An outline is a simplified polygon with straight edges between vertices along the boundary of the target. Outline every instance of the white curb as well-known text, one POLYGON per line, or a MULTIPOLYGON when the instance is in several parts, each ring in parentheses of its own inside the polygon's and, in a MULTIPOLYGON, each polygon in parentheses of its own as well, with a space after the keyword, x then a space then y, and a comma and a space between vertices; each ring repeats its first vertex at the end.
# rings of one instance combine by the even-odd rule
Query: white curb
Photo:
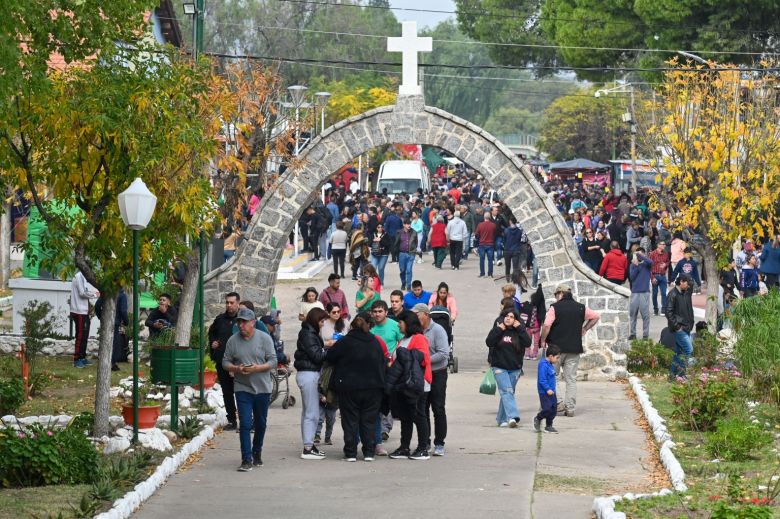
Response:
MULTIPOLYGON (((94 519, 125 519, 131 516, 138 507, 152 496, 156 490, 162 486, 169 476, 174 474, 183 463, 193 454, 200 450, 214 435, 214 427, 207 425, 199 434, 186 444, 175 454, 165 458, 149 478, 135 486, 134 490, 128 492, 121 498, 115 501, 111 509, 103 513, 96 515, 94 519)), ((227 423, 226 415, 218 412, 215 425, 222 426, 227 423)))
MULTIPOLYGON (((685 483, 685 474, 679 462, 673 452, 674 444, 669 433, 664 420, 653 406, 646 391, 639 378, 631 376, 628 380, 639 402, 645 416, 652 430, 656 443, 660 445, 659 450, 661 460, 669 476, 675 491, 684 493, 688 489, 685 483)), ((615 511, 615 502, 622 500, 633 500, 644 498, 668 495, 673 491, 665 488, 657 492, 646 494, 640 494, 628 493, 622 496, 617 495, 594 498, 592 510, 599 519, 626 519, 625 513, 615 511)))

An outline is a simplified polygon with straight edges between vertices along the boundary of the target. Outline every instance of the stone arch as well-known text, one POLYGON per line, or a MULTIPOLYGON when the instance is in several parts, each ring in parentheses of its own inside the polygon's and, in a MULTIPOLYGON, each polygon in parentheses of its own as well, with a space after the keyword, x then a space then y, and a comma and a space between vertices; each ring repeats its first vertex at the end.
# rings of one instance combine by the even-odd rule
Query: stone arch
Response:
POLYGON ((628 335, 628 291, 597 276, 581 259, 563 218, 531 172, 500 142, 479 127, 437 108, 425 106, 422 96, 399 96, 396 105, 381 107, 341 121, 327 129, 310 144, 301 156, 300 164, 287 170, 263 199, 247 231, 245 242, 231 261, 208 274, 206 281, 205 298, 209 315, 220 312, 222 295, 233 290, 266 308, 276 282, 276 273, 290 232, 303 210, 317 198, 321 187, 334 172, 360 154, 385 144, 408 143, 431 145, 444 149, 481 173, 506 203, 523 226, 533 244, 546 297, 551 300, 554 285, 565 282, 571 285, 575 298, 601 314, 601 321, 587 337, 587 350, 580 367, 588 378, 613 378, 624 374, 626 339, 628 335))

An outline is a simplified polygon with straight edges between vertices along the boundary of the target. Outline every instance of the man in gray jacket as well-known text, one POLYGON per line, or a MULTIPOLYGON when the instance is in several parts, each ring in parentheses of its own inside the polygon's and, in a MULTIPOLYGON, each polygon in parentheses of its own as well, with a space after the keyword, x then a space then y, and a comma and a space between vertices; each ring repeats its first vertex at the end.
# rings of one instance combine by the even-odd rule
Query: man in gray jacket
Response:
MULTIPOLYGON (((424 304, 416 304, 411 310, 416 313, 422 325, 424 335, 429 343, 432 378, 430 390, 427 394, 426 411, 429 432, 431 431, 430 420, 431 410, 433 411, 434 421, 434 443, 433 456, 444 456, 444 447, 447 430, 447 421, 445 407, 448 372, 449 344, 447 333, 444 328, 432 320, 430 314, 430 308, 424 304)), ((430 437, 428 443, 430 447, 430 437)))
POLYGON ((270 335, 258 332, 255 327, 255 313, 247 308, 240 308, 236 318, 240 331, 228 339, 221 367, 234 376, 234 391, 240 422, 240 442, 242 461, 238 470, 244 472, 250 471, 255 466, 263 466, 261 455, 272 388, 271 370, 276 361, 276 353, 270 335), (250 443, 250 430, 254 427, 254 437, 250 443))
POLYGON ((461 218, 461 214, 459 210, 453 212, 453 219, 447 222, 446 233, 449 244, 449 248, 452 270, 459 270, 459 266, 463 253, 464 240, 467 238, 468 232, 466 224, 461 218))

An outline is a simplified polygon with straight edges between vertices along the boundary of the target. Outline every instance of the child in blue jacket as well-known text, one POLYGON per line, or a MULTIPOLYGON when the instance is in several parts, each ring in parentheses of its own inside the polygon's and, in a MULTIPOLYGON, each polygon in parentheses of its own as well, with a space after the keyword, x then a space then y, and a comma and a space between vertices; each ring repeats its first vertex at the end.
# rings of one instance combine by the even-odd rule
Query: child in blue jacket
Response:
POLYGON ((560 348, 554 345, 548 345, 545 354, 545 358, 539 362, 537 374, 537 388, 539 395, 541 410, 534 419, 534 427, 537 432, 541 432, 541 422, 543 418, 546 421, 545 432, 552 433, 559 433, 553 426, 553 421, 557 413, 556 378, 554 365, 560 360, 560 348))

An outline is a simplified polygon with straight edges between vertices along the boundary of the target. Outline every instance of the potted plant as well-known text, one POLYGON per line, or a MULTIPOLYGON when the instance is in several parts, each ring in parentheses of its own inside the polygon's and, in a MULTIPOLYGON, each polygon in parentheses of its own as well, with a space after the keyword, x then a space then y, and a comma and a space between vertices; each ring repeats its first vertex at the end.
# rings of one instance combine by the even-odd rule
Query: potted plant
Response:
MULTIPOLYGON (((204 357, 203 364, 204 372, 203 376, 204 386, 205 389, 209 389, 214 386, 217 380, 217 370, 216 365, 208 354, 204 353, 204 357)), ((196 389, 200 389, 200 385, 198 384, 192 386, 196 389)))
POLYGON ((152 382, 169 385, 173 382, 192 385, 197 383, 199 378, 199 353, 197 348, 193 349, 188 346, 183 348, 174 345, 175 333, 174 329, 167 329, 149 340, 150 352, 151 376, 152 382))
MULTIPOLYGON (((160 402, 147 398, 150 392, 156 391, 155 387, 147 382, 142 383, 144 384, 139 384, 138 391, 139 404, 138 415, 138 429, 146 429, 155 427, 157 420, 160 415, 160 402)), ((133 406, 132 401, 122 405, 122 415, 126 425, 133 425, 133 406)))

